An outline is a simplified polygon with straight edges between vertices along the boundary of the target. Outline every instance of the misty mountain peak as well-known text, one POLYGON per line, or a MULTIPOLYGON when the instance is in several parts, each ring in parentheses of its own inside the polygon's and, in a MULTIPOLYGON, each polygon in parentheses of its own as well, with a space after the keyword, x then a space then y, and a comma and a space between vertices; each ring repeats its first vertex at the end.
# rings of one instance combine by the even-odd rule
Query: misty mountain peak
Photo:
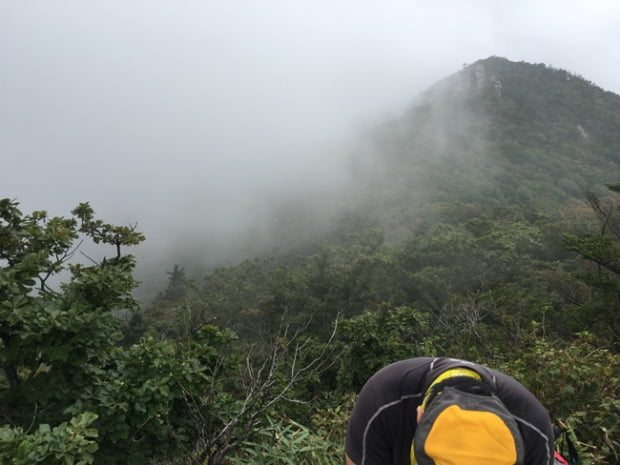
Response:
POLYGON ((470 205, 480 205, 497 202, 511 202, 551 211, 571 199, 581 199, 585 190, 615 181, 620 170, 620 96, 604 90, 579 75, 544 64, 514 62, 502 57, 493 56, 467 65, 430 87, 417 98, 402 118, 385 123, 371 135, 356 159, 358 182, 366 186, 365 211, 370 212, 389 230, 408 228, 431 215, 438 215, 448 205, 458 202, 470 205))
MULTIPOLYGON (((620 170, 620 96, 604 90, 578 75, 546 65, 511 61, 505 58, 493 56, 467 65, 433 85, 415 99, 403 116, 385 122, 364 135, 350 157, 351 184, 329 204, 334 208, 330 215, 336 226, 325 226, 321 241, 337 242, 348 234, 358 232, 360 224, 383 228, 388 240, 401 240, 422 223, 439 219, 469 220, 484 211, 504 208, 508 205, 543 214, 555 214, 571 202, 581 202, 585 191, 617 181, 620 170)), ((280 219, 280 232, 287 231, 292 237, 310 231, 314 216, 309 213, 325 203, 308 198, 306 206, 293 205, 280 219)), ((320 191, 315 199, 322 199, 320 191)))

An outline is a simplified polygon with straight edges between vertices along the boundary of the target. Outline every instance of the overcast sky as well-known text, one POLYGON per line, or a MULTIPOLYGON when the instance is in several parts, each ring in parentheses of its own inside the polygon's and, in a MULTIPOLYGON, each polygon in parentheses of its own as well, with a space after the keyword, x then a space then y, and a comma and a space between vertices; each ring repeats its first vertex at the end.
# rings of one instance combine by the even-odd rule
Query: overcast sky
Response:
POLYGON ((540 62, 577 73, 606 89, 620 94, 620 2, 616 0, 427 1, 413 0, 168 0, 0 0, 0 197, 17 198, 26 212, 39 208, 64 216, 79 202, 88 200, 103 219, 124 224, 136 222, 154 248, 173 249, 183 231, 213 236, 230 234, 263 207, 265 192, 277 197, 306 184, 327 186, 340 178, 344 156, 364 128, 403 111, 420 91, 470 62, 496 54, 514 61, 540 62))

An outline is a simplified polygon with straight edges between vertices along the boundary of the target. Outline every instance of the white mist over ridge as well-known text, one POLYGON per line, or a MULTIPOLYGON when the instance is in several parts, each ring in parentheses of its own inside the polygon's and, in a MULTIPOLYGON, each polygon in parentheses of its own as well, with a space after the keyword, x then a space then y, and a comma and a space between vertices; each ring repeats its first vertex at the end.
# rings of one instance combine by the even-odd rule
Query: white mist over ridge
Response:
POLYGON ((239 258, 268 241, 273 208, 322 190, 324 207, 334 206, 340 187, 349 181, 349 154, 366 129, 403 112, 419 92, 468 63, 492 55, 533 62, 543 62, 584 75, 602 87, 620 92, 620 81, 613 65, 620 61, 620 49, 608 45, 619 42, 620 11, 615 2, 596 2, 570 8, 558 1, 498 5, 484 0, 470 0, 448 7, 429 2, 392 1, 297 2, 133 1, 56 0, 55 2, 0 2, 0 88, 1 196, 19 199, 23 212, 46 208, 51 214, 66 215, 78 202, 90 201, 98 216, 112 223, 135 224, 147 235, 147 242, 136 249, 142 278, 151 271, 165 279, 164 268, 193 259, 216 264, 239 258), (240 244, 248 238, 255 237, 257 244, 240 244))

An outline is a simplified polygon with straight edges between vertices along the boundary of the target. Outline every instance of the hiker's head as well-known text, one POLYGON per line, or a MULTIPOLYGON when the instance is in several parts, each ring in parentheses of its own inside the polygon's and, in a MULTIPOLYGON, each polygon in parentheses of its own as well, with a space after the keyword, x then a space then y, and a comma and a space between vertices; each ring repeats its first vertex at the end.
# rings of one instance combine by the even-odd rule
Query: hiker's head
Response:
POLYGON ((445 379, 440 382, 432 384, 425 397, 423 404, 418 407, 418 416, 417 420, 419 424, 423 412, 431 404, 434 399, 448 387, 452 387, 460 391, 473 394, 491 396, 492 392, 491 388, 485 383, 479 379, 467 376, 456 376, 445 379))
POLYGON ((417 411, 417 422, 419 423, 424 410, 436 396, 444 387, 451 386, 467 392, 485 394, 490 395, 490 389, 482 382, 480 375, 475 371, 466 367, 457 367, 445 371, 441 373, 434 379, 426 390, 423 400, 417 411), (480 383, 474 383, 471 381, 477 381, 480 383))
POLYGON ((457 463, 461 465, 518 465, 523 463, 524 450, 523 441, 515 421, 503 404, 492 392, 491 388, 480 380, 467 376, 459 376, 446 379, 432 385, 425 398, 425 407, 418 410, 418 424, 412 446, 412 452, 418 465, 448 465, 457 463))

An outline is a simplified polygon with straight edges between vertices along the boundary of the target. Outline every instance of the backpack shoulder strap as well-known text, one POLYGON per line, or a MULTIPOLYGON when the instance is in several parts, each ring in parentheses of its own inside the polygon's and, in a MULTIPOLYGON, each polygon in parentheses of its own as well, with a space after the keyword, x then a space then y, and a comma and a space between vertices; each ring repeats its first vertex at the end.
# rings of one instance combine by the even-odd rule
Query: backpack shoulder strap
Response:
POLYGON ((554 456, 554 464, 579 465, 579 457, 575 446, 570 436, 568 428, 565 424, 559 421, 557 426, 554 429, 556 448, 554 456), (560 454, 565 450, 565 456, 569 458, 567 460, 560 454))

